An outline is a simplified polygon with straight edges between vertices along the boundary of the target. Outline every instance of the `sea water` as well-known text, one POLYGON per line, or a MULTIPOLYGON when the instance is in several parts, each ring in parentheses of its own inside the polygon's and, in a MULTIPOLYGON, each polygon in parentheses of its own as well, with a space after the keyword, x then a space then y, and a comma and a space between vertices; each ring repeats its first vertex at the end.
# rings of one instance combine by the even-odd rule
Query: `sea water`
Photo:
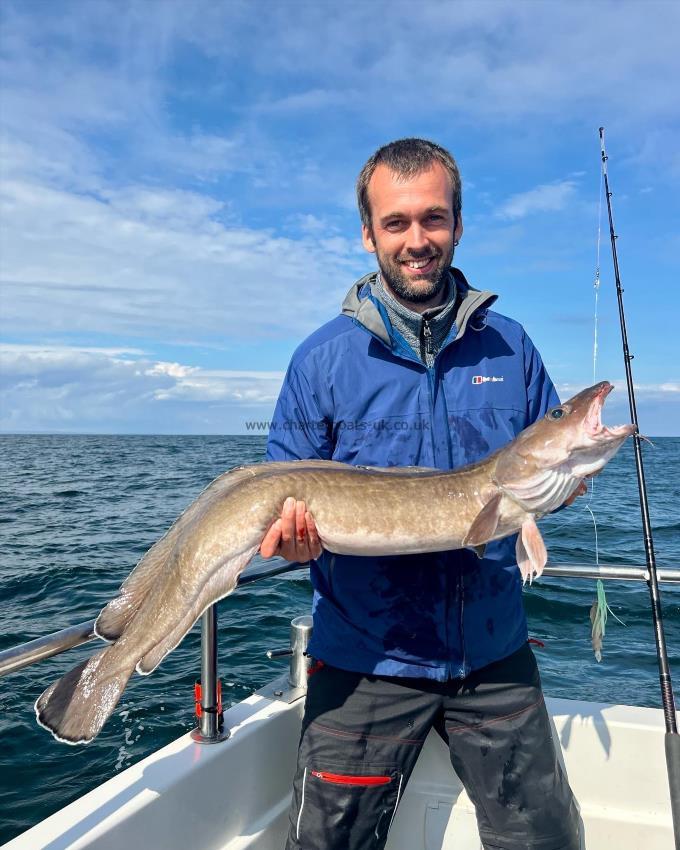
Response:
MULTIPOLYGON (((0 650, 95 617, 145 551, 213 478, 233 466, 264 459, 265 437, 0 435, 0 650)), ((199 674, 200 630, 197 626, 150 677, 134 676, 100 736, 88 746, 70 747, 57 742, 35 723, 33 704, 44 688, 92 652, 93 642, 0 680, 0 841, 7 840, 194 726, 193 685, 199 674)), ((545 645, 536 650, 547 695, 660 707, 658 672, 647 587, 644 583, 606 582, 608 603, 624 625, 609 616, 601 664, 595 661, 590 644, 589 610, 596 594, 593 580, 547 579, 524 589, 530 634, 545 645)), ((311 592, 305 571, 297 571, 244 587, 219 605, 219 665, 225 706, 242 699, 284 670, 286 661, 267 661, 265 650, 287 644, 290 618, 310 610, 311 592)), ((596 555, 592 510, 597 523, 599 563, 643 565, 644 553, 633 453, 630 441, 594 482, 593 491, 570 508, 540 522, 552 563, 594 564, 596 555)), ((680 438, 660 438, 643 449, 658 567, 680 567, 680 438)), ((680 680, 680 590, 665 585, 661 589, 667 641, 675 688, 680 680)))

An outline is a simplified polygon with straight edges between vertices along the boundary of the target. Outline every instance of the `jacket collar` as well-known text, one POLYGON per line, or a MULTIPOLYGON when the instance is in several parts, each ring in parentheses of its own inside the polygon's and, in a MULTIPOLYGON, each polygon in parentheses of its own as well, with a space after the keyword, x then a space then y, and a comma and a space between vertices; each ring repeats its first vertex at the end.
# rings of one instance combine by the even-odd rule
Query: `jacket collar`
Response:
MULTIPOLYGON (((348 316, 364 327, 391 349, 393 344, 389 329, 371 291, 371 285, 377 279, 377 272, 372 272, 362 277, 351 287, 342 304, 342 314, 348 316)), ((452 266, 451 271, 456 284, 458 304, 454 321, 457 333, 449 342, 460 339, 464 334, 470 319, 479 308, 492 306, 498 296, 489 291, 480 291, 470 286, 460 270, 452 266)))

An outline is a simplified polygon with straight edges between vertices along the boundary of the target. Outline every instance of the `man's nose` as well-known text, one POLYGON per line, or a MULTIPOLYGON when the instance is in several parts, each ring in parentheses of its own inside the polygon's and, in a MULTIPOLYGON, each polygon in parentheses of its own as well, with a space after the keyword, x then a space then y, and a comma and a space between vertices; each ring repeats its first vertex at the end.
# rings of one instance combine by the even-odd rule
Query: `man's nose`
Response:
POLYGON ((406 238, 406 249, 412 252, 417 253, 428 247, 428 241, 426 232, 420 224, 414 222, 407 231, 406 238))

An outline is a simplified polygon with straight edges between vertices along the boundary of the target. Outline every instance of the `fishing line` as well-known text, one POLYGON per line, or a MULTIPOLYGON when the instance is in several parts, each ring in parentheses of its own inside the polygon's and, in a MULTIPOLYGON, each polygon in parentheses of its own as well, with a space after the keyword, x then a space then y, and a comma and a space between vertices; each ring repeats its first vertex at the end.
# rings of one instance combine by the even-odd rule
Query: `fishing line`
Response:
MULTIPOLYGON (((614 613, 608 604, 603 582, 599 577, 596 581, 596 599, 590 609, 591 631, 591 641, 596 660, 600 662, 602 658, 602 644, 605 633, 608 612, 619 622, 625 625, 614 613)), ((600 282, 600 266, 604 175, 602 169, 600 169, 595 273, 593 285, 594 293, 593 350, 593 383, 597 381, 598 329, 598 309, 600 282)), ((584 506, 590 514, 593 522, 595 542, 595 564, 599 570, 599 545, 597 524, 594 513, 590 506, 594 498, 594 478, 591 478, 589 500, 584 506)))
POLYGON ((600 169, 600 177, 598 215, 597 241, 596 254, 596 265, 594 281, 594 330, 593 353, 593 382, 596 383, 596 369, 598 349, 598 302, 600 283, 600 262, 601 240, 602 210, 603 184, 604 180, 602 171, 600 169))

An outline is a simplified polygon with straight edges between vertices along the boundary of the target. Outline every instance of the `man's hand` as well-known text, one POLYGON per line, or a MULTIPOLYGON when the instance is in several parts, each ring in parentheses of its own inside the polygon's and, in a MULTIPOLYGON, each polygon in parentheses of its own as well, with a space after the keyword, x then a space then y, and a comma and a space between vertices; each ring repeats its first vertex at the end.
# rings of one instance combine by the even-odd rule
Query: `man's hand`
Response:
POLYGON ((265 558, 269 558, 275 555, 279 556, 290 562, 296 562, 305 563, 312 559, 318 558, 323 548, 319 539, 318 532, 312 516, 306 509, 304 501, 298 501, 290 497, 285 500, 280 519, 275 521, 263 539, 260 548, 260 554, 265 558))
POLYGON ((585 476, 581 481, 578 486, 568 499, 564 501, 563 507, 570 506, 578 496, 585 495, 588 491, 588 486, 587 481, 599 475, 599 471, 585 476))
POLYGON ((588 490, 588 487, 584 479, 579 484, 575 491, 566 499, 564 503, 564 507, 570 506, 576 499, 579 496, 586 494, 588 490))

